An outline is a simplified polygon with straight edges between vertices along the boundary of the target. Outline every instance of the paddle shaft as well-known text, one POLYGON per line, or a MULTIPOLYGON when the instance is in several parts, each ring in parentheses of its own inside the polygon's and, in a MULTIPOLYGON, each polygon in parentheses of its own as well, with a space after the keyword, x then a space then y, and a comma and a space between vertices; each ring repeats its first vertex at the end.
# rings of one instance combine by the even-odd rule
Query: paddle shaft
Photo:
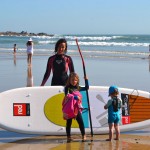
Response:
MULTIPOLYGON (((87 99, 89 112, 90 123, 91 133, 92 138, 93 136, 93 131, 92 124, 91 113, 90 106, 89 97, 88 90, 86 90, 87 99)), ((86 76, 86 72, 84 60, 79 46, 78 41, 76 38, 76 42, 78 49, 78 50, 80 54, 82 60, 84 75, 85 78, 86 76)))

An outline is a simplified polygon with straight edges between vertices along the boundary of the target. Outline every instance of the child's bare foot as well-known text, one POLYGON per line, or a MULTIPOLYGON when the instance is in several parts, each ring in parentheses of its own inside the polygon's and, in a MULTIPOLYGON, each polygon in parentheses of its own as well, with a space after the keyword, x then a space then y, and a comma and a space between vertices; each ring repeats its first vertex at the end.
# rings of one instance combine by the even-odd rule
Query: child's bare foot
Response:
POLYGON ((119 140, 119 138, 115 138, 114 140, 119 140))
POLYGON ((67 138, 67 143, 69 143, 74 140, 69 136, 67 138))
POLYGON ((85 135, 83 136, 82 137, 82 142, 86 141, 86 135, 85 135))

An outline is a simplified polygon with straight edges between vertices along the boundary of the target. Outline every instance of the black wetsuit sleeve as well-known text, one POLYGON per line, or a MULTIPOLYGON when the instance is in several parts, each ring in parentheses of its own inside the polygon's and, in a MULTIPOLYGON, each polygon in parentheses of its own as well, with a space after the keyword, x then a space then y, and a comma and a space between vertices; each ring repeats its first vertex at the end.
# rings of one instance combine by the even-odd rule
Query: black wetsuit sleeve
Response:
POLYGON ((64 89, 64 92, 66 96, 68 93, 68 88, 67 85, 64 89))
POLYGON ((80 87, 80 91, 85 91, 89 89, 89 84, 88 79, 85 79, 85 87, 80 87))
POLYGON ((47 64, 46 72, 45 72, 42 83, 41 82, 41 86, 44 86, 48 79, 50 75, 52 66, 51 61, 51 59, 49 57, 47 64))
POLYGON ((70 59, 69 63, 69 67, 70 73, 73 72, 75 72, 74 67, 74 65, 71 57, 69 57, 69 61, 70 59))

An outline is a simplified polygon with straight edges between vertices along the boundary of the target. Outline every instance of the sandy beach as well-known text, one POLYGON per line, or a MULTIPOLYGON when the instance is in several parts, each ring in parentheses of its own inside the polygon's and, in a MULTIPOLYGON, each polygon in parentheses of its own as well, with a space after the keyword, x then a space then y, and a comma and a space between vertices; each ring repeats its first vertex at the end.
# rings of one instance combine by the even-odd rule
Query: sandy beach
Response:
MULTIPOLYGON (((79 135, 73 135, 74 141, 70 143, 67 143, 66 140, 66 136, 40 136, 28 137, 28 135, 23 137, 19 137, 18 134, 14 133, 14 136, 19 139, 18 140, 13 137, 2 137, 0 139, 0 149, 3 150, 9 150, 13 149, 18 150, 22 149, 23 150, 49 150, 49 149, 54 150, 69 150, 76 149, 74 150, 83 149, 88 149, 93 150, 97 149, 106 150, 125 150, 123 149, 130 150, 139 150, 143 149, 145 150, 150 148, 150 142, 149 144, 150 138, 150 136, 135 135, 125 134, 121 134, 121 137, 119 141, 112 140, 111 142, 105 141, 108 137, 108 135, 94 135, 92 139, 90 135, 87 135, 87 140, 84 142, 81 141, 81 136, 79 135), (11 141, 7 142, 6 143, 6 139, 8 139, 11 141), (4 140, 5 138, 5 142, 1 142, 4 140)), ((13 135, 13 133, 9 134, 10 135, 8 136, 13 135)), ((7 133, 6 131, 5 135, 7 133)))
MULTIPOLYGON (((18 150, 20 149, 25 150, 34 150, 32 149, 41 150, 46 150, 50 149, 55 150, 63 149, 67 150, 76 149, 88 149, 92 150, 97 149, 121 150, 126 149, 132 150, 145 149, 150 149, 150 130, 134 132, 122 133, 120 141, 116 141, 108 142, 104 140, 108 138, 108 135, 94 135, 92 143, 90 135, 87 136, 87 142, 81 142, 79 135, 73 135, 74 141, 71 143, 66 143, 66 136, 46 136, 30 135, 18 134, 3 130, 0 130, 0 150, 9 150, 13 149, 18 150)), ((87 73, 91 85, 95 85, 108 86, 114 83, 121 87, 131 88, 149 91, 150 78, 149 65, 149 59, 139 60, 117 59, 104 58, 98 59, 93 59, 85 58, 87 73)), ((27 85, 27 81, 29 77, 29 71, 26 60, 26 55, 22 55, 16 54, 15 56, 12 54, 6 54, 4 55, 0 55, 0 66, 1 70, 0 75, 1 76, 0 81, 1 81, 0 92, 15 88, 24 87, 27 85)), ((30 77, 32 77, 33 86, 39 86, 42 80, 43 76, 45 72, 48 56, 33 55, 33 63, 30 72, 30 77)), ((81 84, 84 84, 83 75, 82 63, 80 59, 81 58, 73 57, 76 72, 78 72, 81 78, 81 84)), ((47 85, 50 85, 51 78, 47 81, 47 85)))

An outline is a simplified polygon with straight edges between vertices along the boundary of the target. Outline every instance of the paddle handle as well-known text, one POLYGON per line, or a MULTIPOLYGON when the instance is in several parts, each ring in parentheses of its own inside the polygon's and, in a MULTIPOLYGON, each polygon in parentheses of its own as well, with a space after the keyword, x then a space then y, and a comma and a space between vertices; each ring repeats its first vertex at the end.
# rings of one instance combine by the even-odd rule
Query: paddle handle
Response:
MULTIPOLYGON (((90 123, 91 131, 91 135, 93 138, 93 131, 92 124, 91 113, 90 106, 89 97, 88 90, 86 90, 87 99, 89 112, 90 123)), ((86 79, 86 72, 84 60, 79 46, 78 41, 76 38, 76 43, 78 48, 79 54, 80 54, 83 66, 84 76, 86 79)))

